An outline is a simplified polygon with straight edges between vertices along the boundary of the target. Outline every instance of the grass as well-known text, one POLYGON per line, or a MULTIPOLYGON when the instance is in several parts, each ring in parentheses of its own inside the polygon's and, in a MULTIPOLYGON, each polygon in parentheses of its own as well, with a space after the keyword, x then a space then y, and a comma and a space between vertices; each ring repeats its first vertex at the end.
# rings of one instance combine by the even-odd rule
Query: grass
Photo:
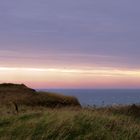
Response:
POLYGON ((121 106, 119 111, 119 107, 117 110, 118 112, 111 110, 106 109, 108 108, 97 109, 93 109, 67 108, 69 107, 58 109, 53 109, 40 107, 36 108, 26 107, 28 106, 23 106, 18 114, 5 114, 1 115, 0 120, 0 140, 140 140, 140 120, 139 116, 136 116, 132 114, 126 115, 125 113, 121 113, 121 106))
POLYGON ((13 104, 18 106, 20 105, 37 106, 42 106, 54 108, 55 107, 73 106, 79 106, 80 108, 80 104, 78 100, 74 97, 70 96, 66 96, 58 94, 46 92, 38 92, 33 89, 29 88, 23 84, 19 84, 3 83, 5 84, 0 84, 0 104, 6 104, 12 106, 13 106, 13 104))
POLYGON ((74 97, 59 95, 54 93, 42 92, 37 92, 34 90, 29 88, 24 85, 12 84, 0 84, 0 140, 140 140, 140 105, 118 106, 99 108, 92 107, 84 108, 81 107, 77 99, 74 97))
POLYGON ((54 93, 44 92, 36 92, 38 93, 34 96, 32 96, 32 97, 28 103, 26 104, 33 106, 40 106, 53 107, 51 108, 55 107, 59 107, 74 106, 79 106, 79 107, 81 106, 78 100, 76 100, 78 99, 72 96, 66 96, 54 93))

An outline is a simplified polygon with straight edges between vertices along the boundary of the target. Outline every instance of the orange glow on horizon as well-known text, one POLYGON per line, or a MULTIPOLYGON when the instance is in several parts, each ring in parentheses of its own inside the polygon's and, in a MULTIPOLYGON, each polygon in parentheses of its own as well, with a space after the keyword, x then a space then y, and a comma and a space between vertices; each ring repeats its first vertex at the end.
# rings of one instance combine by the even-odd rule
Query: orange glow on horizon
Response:
POLYGON ((0 81, 1 83, 5 82, 20 83, 24 83, 28 85, 29 86, 36 88, 128 88, 126 87, 131 88, 131 87, 136 88, 140 88, 140 70, 125 70, 110 68, 104 68, 84 69, 72 69, 52 68, 28 68, 8 67, 0 67, 0 81))

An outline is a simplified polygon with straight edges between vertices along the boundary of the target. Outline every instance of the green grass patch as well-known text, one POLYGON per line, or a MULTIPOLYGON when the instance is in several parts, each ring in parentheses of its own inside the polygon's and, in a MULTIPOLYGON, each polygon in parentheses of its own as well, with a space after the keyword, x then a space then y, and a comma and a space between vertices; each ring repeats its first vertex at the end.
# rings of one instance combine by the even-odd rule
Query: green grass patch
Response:
POLYGON ((121 115, 103 111, 102 113, 99 109, 98 111, 98 109, 94 111, 85 109, 80 109, 78 110, 66 108, 64 109, 47 109, 41 112, 38 110, 27 113, 15 115, 7 117, 3 117, 3 119, 0 119, 0 139, 17 140, 139 140, 140 138, 140 122, 136 121, 139 119, 134 119, 133 117, 124 115, 124 114, 121 115))

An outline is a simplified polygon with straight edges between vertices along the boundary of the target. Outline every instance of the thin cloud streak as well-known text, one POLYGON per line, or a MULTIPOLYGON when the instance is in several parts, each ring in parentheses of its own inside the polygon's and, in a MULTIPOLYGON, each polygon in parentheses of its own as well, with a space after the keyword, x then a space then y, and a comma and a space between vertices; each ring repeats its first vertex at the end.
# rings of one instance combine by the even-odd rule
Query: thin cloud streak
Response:
POLYGON ((95 76, 93 75, 100 76, 126 76, 130 77, 132 76, 136 77, 140 77, 140 70, 121 70, 107 69, 103 68, 102 70, 101 68, 99 69, 95 68, 94 70, 78 69, 64 69, 56 68, 58 69, 54 68, 19 68, 13 67, 15 68, 7 67, 0 67, 0 71, 24 71, 28 73, 29 71, 38 72, 54 72, 59 74, 60 73, 68 73, 81 74, 85 75, 83 74, 87 74, 93 76, 91 75, 95 76))

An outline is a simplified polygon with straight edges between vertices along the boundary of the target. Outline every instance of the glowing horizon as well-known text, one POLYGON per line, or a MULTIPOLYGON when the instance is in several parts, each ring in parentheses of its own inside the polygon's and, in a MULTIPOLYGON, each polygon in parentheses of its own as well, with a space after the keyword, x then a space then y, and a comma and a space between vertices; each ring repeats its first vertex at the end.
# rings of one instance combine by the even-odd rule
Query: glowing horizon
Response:
POLYGON ((0 67, 0 78, 1 76, 0 82, 2 83, 6 82, 19 83, 23 83, 35 88, 124 88, 139 88, 140 76, 140 70, 128 70, 109 68, 104 68, 84 69, 72 69, 52 68, 33 68, 27 67, 23 68, 17 67, 0 67))

